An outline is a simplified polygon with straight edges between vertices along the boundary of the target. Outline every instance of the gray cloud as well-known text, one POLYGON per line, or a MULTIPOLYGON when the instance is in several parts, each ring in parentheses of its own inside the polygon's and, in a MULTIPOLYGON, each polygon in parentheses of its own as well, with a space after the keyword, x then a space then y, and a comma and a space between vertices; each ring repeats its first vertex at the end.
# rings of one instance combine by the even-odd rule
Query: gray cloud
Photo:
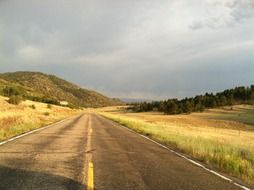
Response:
POLYGON ((0 2, 0 71, 37 70, 61 76, 82 86, 100 91, 114 97, 158 98, 189 96, 206 91, 216 91, 236 85, 247 85, 253 82, 253 70, 254 30, 252 25, 253 19, 253 3, 248 0, 211 0, 206 2, 197 0, 187 1, 183 0, 161 1, 143 0, 139 1, 93 0, 77 0, 73 1, 59 0, 54 1, 48 0, 43 1, 29 0, 5 0, 0 2))
POLYGON ((224 27, 231 27, 236 26, 240 24, 246 20, 254 18, 254 2, 251 0, 220 0, 222 1, 216 0, 207 0, 204 9, 206 9, 206 13, 203 17, 202 19, 198 19, 193 21, 190 25, 189 27, 194 30, 208 27, 209 28, 216 29, 224 27))

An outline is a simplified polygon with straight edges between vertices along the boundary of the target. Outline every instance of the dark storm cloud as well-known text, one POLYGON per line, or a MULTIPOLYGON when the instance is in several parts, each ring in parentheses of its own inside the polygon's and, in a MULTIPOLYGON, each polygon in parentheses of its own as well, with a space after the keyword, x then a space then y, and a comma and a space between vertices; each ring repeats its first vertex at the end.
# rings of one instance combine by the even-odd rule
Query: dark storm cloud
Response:
POLYGON ((82 86, 101 91, 111 96, 118 97, 159 98, 188 96, 207 91, 217 91, 237 85, 249 85, 253 80, 252 74, 254 70, 253 65, 254 36, 253 21, 253 2, 249 0, 209 0, 205 1, 197 0, 187 1, 183 0, 159 1, 153 1, 79 0, 72 1, 60 0, 53 1, 49 0, 42 1, 30 0, 5 0, 0 2, 0 71, 37 70, 61 76, 82 86))

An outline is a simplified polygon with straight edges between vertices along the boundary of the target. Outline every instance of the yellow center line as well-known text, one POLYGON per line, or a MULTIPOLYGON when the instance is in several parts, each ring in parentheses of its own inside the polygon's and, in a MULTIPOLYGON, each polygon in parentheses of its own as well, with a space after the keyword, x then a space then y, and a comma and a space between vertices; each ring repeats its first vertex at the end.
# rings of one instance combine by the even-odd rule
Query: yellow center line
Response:
MULTIPOLYGON (((87 168, 87 172, 84 177, 84 184, 86 180, 87 186, 87 190, 94 190, 94 167, 92 161, 92 153, 89 153, 85 154, 85 156, 86 161, 85 164, 85 168, 87 168)), ((88 118, 88 127, 87 140, 86 149, 87 151, 91 150, 91 135, 93 131, 92 129, 91 120, 91 116, 89 113, 88 118)))
POLYGON ((93 167, 93 163, 91 162, 89 162, 88 173, 87 189, 88 190, 94 190, 94 176, 93 167))

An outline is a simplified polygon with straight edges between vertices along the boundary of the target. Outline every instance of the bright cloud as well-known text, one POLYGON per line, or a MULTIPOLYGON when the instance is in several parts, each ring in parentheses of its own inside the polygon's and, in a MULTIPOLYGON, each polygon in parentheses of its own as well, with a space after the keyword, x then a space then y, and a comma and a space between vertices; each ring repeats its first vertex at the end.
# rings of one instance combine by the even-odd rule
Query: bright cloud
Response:
POLYGON ((36 61, 42 58, 43 58, 43 52, 40 48, 33 46, 24 46, 26 47, 19 48, 17 51, 18 56, 22 59, 25 59, 27 61, 32 61, 36 60, 36 61))

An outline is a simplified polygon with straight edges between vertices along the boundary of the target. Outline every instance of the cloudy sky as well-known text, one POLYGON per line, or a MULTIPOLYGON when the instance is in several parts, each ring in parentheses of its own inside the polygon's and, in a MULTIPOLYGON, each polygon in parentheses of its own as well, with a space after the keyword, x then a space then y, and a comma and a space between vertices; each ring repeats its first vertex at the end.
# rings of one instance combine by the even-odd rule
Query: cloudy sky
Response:
POLYGON ((214 92, 240 85, 254 85, 254 0, 248 0, 127 0, 21 0, 0 0, 0 72, 17 71, 22 70, 39 71, 57 75, 87 88, 97 90, 109 96, 115 97, 155 99, 190 96, 206 92, 214 92))

